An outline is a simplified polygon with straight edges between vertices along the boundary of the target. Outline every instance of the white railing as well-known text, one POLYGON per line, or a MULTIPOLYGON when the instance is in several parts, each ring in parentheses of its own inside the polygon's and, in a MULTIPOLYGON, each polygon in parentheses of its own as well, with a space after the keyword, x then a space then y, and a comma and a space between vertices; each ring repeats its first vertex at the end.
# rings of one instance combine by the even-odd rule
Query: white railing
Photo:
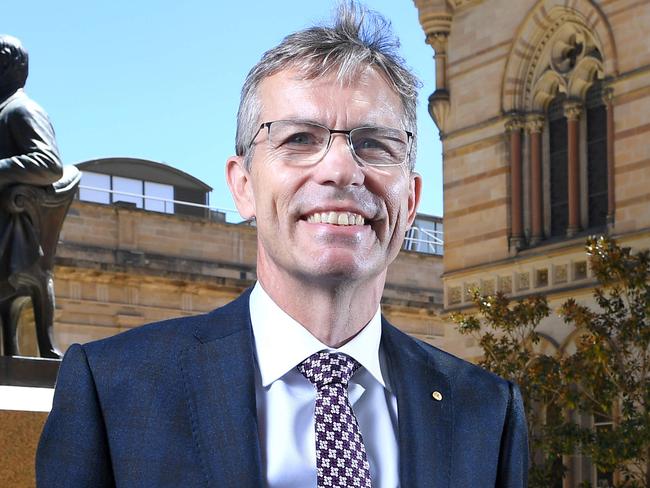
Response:
POLYGON ((403 249, 430 254, 437 254, 442 255, 444 243, 443 236, 443 232, 429 229, 425 229, 417 226, 412 226, 407 232, 404 242, 403 249))
MULTIPOLYGON (((120 195, 140 199, 144 202, 148 200, 163 202, 166 211, 162 213, 175 213, 167 211, 167 204, 170 204, 183 206, 203 209, 209 212, 221 213, 225 215, 227 222, 241 222, 242 220, 237 210, 231 209, 225 209, 197 203, 147 195, 132 193, 121 191, 83 185, 79 185, 79 189, 93 191, 102 192, 114 195, 120 195)), ((83 200, 86 201, 95 201, 93 200, 83 200)), ((98 204, 103 202, 94 202, 98 204)))
MULTIPOLYGON (((214 207, 208 205, 166 198, 114 190, 98 187, 80 185, 78 189, 107 193, 111 195, 120 195, 133 198, 141 199, 144 206, 147 200, 158 201, 164 203, 165 213, 171 214, 175 211, 168 211, 168 204, 184 206, 203 209, 211 216, 215 213, 224 214, 226 222, 233 223, 241 223, 242 219, 237 210, 214 207)), ((443 238, 443 232, 412 226, 407 232, 404 243, 403 249, 431 254, 442 254, 443 238)), ((98 203, 104 203, 93 200, 83 200, 98 203)))

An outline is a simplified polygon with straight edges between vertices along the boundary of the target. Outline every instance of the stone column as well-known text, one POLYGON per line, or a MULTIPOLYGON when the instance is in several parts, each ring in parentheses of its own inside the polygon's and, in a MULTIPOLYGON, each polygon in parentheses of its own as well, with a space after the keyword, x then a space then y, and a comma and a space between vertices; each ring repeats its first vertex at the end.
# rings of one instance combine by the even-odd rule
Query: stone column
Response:
POLYGON ((436 90, 447 89, 447 73, 446 69, 447 59, 447 47, 448 31, 444 31, 443 30, 432 32, 427 34, 426 41, 427 44, 431 45, 434 50, 434 55, 436 74, 436 90))
POLYGON ((524 242, 523 225, 522 171, 521 142, 521 137, 522 121, 517 117, 512 117, 506 124, 506 129, 509 133, 510 145, 511 197, 511 245, 518 249, 522 247, 524 242))
POLYGON ((607 170, 608 192, 608 201, 607 222, 610 226, 614 224, 615 212, 615 197, 614 164, 614 124, 613 101, 613 91, 610 87, 603 91, 603 99, 607 113, 607 170))
POLYGON ((449 31, 441 28, 427 33, 426 41, 434 50, 434 56, 436 72, 436 90, 430 95, 428 107, 430 115, 434 121, 442 135, 445 130, 450 107, 450 95, 447 86, 447 43, 449 31))
POLYGON ((579 140, 580 136, 579 127, 580 116, 582 112, 582 101, 568 100, 564 105, 564 113, 567 119, 568 141, 567 153, 568 173, 568 221, 567 236, 571 237, 577 233, 580 229, 580 176, 579 153, 579 140))
POLYGON ((530 200, 531 222, 531 232, 530 245, 536 245, 544 238, 543 227, 543 207, 542 162, 542 131, 544 126, 545 120, 544 116, 540 114, 531 114, 527 117, 526 124, 526 128, 529 134, 530 146, 530 200))

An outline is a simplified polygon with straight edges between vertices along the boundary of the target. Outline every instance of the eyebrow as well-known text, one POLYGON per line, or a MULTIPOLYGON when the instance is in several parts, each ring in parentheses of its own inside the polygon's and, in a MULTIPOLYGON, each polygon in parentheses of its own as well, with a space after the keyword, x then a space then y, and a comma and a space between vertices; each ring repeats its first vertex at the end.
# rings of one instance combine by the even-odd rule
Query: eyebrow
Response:
POLYGON ((375 123, 363 122, 348 129, 341 129, 334 127, 330 127, 326 124, 320 121, 312 119, 299 117, 285 117, 287 118, 275 119, 278 120, 284 120, 293 122, 304 123, 309 123, 329 128, 333 130, 351 130, 359 128, 371 128, 390 129, 394 129, 407 130, 402 127, 392 127, 384 125, 380 125, 375 123))

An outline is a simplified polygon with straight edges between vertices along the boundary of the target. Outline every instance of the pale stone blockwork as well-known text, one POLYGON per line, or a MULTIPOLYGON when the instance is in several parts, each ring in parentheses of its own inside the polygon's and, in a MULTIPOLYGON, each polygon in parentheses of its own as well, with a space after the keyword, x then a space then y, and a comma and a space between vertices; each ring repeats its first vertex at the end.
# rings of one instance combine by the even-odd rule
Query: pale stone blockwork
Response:
MULTIPOLYGON (((556 308, 569 296, 590 304, 594 283, 583 248, 586 235, 594 232, 606 233, 635 249, 650 248, 650 86, 650 39, 646 33, 650 20, 650 2, 634 0, 486 0, 463 5, 435 0, 415 0, 421 19, 445 15, 448 23, 421 22, 428 39, 444 39, 431 47, 445 52, 444 73, 437 69, 437 89, 445 88, 444 102, 450 104, 443 120, 437 120, 443 142, 445 245, 443 282, 445 311, 472 310, 467 289, 477 285, 485 294, 497 289, 516 298, 544 292, 556 308), (551 193, 560 176, 551 177, 550 116, 548 110, 553 100, 561 101, 563 92, 574 107, 558 116, 579 117, 567 134, 567 172, 574 171, 567 180, 567 215, 577 228, 567 226, 567 235, 551 234, 551 193), (587 154, 587 92, 592 86, 600 91, 601 99, 589 99, 589 107, 604 106, 607 130, 601 134, 608 149, 605 171, 590 174, 591 163, 605 154, 587 154), (589 180, 607 180, 607 224, 589 227, 589 180), (540 153, 534 153, 533 132, 540 134, 535 143, 540 153), (513 235, 518 226, 522 235, 513 235)), ((572 348, 572 333, 556 315, 543 323, 546 351, 561 351, 572 348)), ((451 324, 434 343, 466 358, 477 359, 481 351, 468 338, 459 336, 451 324)), ((587 464, 572 469, 571 487, 587 479, 593 483, 595 474, 587 464)))

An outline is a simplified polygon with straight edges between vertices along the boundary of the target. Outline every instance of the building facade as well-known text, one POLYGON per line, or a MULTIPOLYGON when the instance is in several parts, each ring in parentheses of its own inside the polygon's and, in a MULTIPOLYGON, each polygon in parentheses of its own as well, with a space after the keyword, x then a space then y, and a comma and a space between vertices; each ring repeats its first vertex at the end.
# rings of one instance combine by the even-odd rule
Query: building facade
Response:
MULTIPOLYGON (((646 34, 650 19, 650 1, 640 0, 414 0, 426 39, 435 51, 436 89, 429 99, 429 110, 439 129, 443 145, 445 245, 443 263, 444 313, 471 308, 470 289, 477 287, 487 295, 499 290, 515 298, 543 292, 554 309, 571 296, 583 303, 590 303, 594 282, 584 251, 585 237, 591 234, 609 234, 625 245, 638 249, 650 247, 650 78, 650 39, 646 34)), ((542 324, 545 350, 561 353, 572 349, 574 334, 556 314, 542 324)), ((571 469, 565 486, 576 486, 583 481, 606 483, 588 464, 577 458, 568 462, 571 469)), ((449 350, 467 358, 477 358, 481 350, 448 327, 444 342, 449 350)))

